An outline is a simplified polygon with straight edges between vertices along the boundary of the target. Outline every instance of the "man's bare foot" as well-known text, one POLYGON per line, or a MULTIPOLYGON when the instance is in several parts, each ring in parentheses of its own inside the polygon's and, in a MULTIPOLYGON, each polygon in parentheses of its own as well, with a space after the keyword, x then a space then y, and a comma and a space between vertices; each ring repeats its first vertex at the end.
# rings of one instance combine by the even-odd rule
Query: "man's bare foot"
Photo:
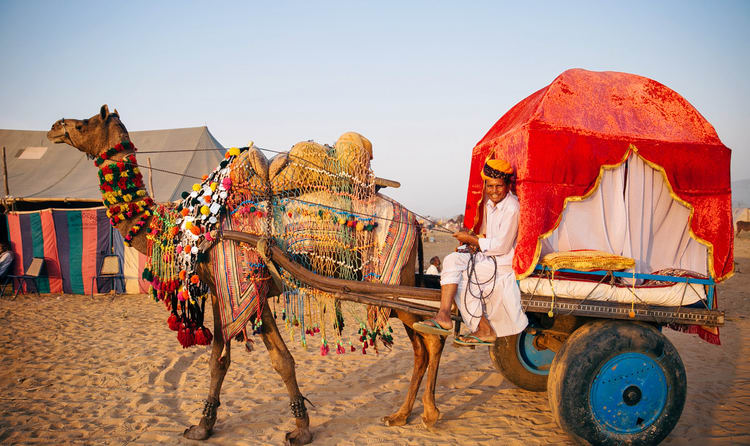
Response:
POLYGON ((464 336, 469 337, 473 336, 483 341, 488 342, 494 343, 497 338, 497 336, 493 333, 495 332, 487 332, 479 330, 477 331, 464 336))
POLYGON ((447 329, 452 329, 453 327, 453 322, 449 315, 447 316, 441 315, 439 312, 438 315, 432 320, 435 320, 442 328, 447 329))
POLYGON ((486 336, 482 338, 474 334, 468 334, 466 335, 460 335, 454 339, 454 345, 463 346, 467 346, 472 347, 485 345, 490 346, 494 344, 496 338, 493 336, 486 336))

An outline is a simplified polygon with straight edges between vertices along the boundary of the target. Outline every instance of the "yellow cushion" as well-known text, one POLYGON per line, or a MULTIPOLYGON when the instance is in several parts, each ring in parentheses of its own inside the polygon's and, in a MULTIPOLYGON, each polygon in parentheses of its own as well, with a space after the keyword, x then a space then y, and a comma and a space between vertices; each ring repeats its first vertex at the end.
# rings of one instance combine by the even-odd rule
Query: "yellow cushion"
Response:
POLYGON ((541 264, 555 270, 568 268, 583 271, 605 270, 614 271, 633 268, 635 265, 635 259, 624 257, 601 251, 591 250, 582 250, 580 251, 575 251, 557 252, 548 254, 543 257, 541 264))

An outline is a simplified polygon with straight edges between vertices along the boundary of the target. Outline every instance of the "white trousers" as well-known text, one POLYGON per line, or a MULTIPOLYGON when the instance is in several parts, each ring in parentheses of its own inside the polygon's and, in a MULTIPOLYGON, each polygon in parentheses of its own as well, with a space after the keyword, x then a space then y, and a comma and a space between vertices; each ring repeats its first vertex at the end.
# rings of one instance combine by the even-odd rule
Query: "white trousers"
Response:
POLYGON ((468 271, 471 254, 454 252, 445 257, 441 277, 441 285, 452 284, 458 284, 458 289, 454 298, 464 323, 472 332, 476 330, 482 315, 486 317, 498 337, 509 336, 521 332, 528 325, 528 320, 522 309, 520 301, 520 291, 513 271, 510 265, 496 265, 492 257, 484 255, 480 253, 474 254, 474 272, 469 282, 468 271))

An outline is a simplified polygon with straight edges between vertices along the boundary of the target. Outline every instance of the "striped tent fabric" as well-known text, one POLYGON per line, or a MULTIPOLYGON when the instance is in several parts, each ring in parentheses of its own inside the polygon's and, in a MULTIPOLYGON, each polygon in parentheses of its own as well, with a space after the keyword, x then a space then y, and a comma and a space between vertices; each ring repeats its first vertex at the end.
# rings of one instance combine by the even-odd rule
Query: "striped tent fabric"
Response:
MULTIPOLYGON (((74 210, 52 209, 30 212, 11 212, 7 216, 11 247, 15 254, 14 274, 22 274, 29 266, 34 257, 44 257, 46 274, 37 281, 40 293, 55 293, 92 294, 92 277, 98 274, 104 256, 114 251, 120 258, 125 274, 129 280, 126 284, 126 290, 130 292, 145 292, 147 289, 140 280, 140 273, 145 265, 145 256, 134 251, 126 253, 121 235, 111 227, 105 208, 97 208, 74 210)), ((105 293, 110 291, 113 285, 111 280, 97 281, 94 292, 105 293)), ((120 283, 116 282, 115 286, 122 292, 120 283)))
POLYGON ((47 277, 41 278, 36 282, 40 293, 62 292, 62 278, 59 267, 57 248, 57 239, 51 209, 38 212, 24 213, 11 213, 7 215, 7 221, 11 245, 11 249, 14 253, 15 259, 13 266, 15 275, 22 275, 29 267, 34 257, 45 258, 47 277))

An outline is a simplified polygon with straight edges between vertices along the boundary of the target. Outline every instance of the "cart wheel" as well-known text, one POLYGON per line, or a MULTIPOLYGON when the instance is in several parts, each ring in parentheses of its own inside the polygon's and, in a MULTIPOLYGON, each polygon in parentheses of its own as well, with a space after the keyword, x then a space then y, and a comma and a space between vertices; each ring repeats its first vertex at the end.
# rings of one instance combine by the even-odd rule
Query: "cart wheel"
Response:
MULTIPOLYGON (((522 389, 539 392, 547 390, 547 382, 551 364, 556 352, 546 348, 539 348, 535 341, 541 331, 528 330, 518 334, 497 339, 494 346, 490 347, 490 356, 496 367, 506 379, 522 389)), ((580 323, 577 318, 570 316, 559 316, 551 319, 545 315, 530 319, 533 325, 554 330, 559 332, 568 333, 572 332, 580 323)))
POLYGON ((550 404, 558 424, 573 437, 593 444, 612 445, 621 444, 644 445, 657 444, 669 434, 678 421, 684 406, 686 393, 686 378, 683 363, 671 342, 652 326, 638 322, 601 320, 586 324, 569 337, 552 362, 548 386, 550 404))

